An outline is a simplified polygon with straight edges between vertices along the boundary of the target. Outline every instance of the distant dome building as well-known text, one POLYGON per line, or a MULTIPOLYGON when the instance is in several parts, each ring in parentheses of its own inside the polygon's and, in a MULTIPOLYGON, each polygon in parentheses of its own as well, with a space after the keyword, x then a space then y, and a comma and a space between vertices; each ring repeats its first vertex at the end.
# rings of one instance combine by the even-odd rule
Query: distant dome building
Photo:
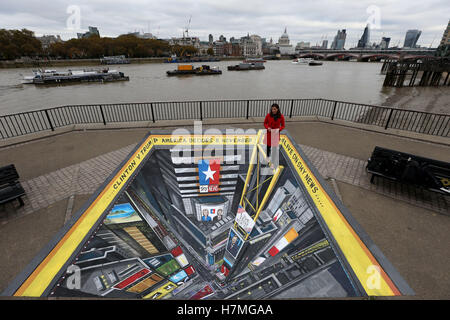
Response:
POLYGON ((285 30, 283 34, 279 39, 279 40, 278 44, 281 45, 289 45, 290 42, 289 37, 287 33, 287 28, 285 28, 285 30))
POLYGON ((279 38, 277 46, 279 50, 281 55, 291 55, 295 53, 295 49, 294 48, 290 43, 289 37, 287 33, 287 28, 285 28, 284 32, 280 38, 279 38))

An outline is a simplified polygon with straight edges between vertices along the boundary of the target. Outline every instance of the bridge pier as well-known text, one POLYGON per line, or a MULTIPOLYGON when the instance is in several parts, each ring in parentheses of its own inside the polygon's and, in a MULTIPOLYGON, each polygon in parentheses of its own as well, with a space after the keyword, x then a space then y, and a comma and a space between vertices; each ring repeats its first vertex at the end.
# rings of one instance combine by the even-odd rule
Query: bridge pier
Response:
POLYGON ((442 58, 438 60, 428 60, 409 62, 408 60, 398 61, 385 61, 382 67, 381 72, 386 74, 385 80, 382 86, 388 86, 403 87, 408 76, 410 76, 408 86, 415 86, 417 78, 420 78, 417 86, 443 86, 450 85, 449 77, 450 69, 450 59, 442 58), (442 79, 444 74, 447 74, 443 82, 442 79))

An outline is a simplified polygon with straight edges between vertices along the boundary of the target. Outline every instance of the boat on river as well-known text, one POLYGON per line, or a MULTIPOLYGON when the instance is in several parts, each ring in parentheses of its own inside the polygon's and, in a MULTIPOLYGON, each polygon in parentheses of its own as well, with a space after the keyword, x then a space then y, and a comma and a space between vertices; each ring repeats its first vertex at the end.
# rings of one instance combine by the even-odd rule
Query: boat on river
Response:
POLYGON ((265 67, 262 62, 259 62, 255 63, 241 63, 237 65, 228 66, 227 69, 230 71, 236 71, 255 70, 260 70, 265 69, 265 67))
POLYGON ((248 58, 243 61, 245 63, 265 63, 266 61, 265 59, 261 58, 248 58))
POLYGON ((293 64, 304 65, 310 64, 308 63, 314 60, 311 58, 297 58, 292 61, 293 64))
POLYGON ((59 84, 66 83, 89 82, 103 82, 124 81, 128 81, 129 77, 124 75, 124 73, 106 68, 105 69, 95 70, 70 70, 66 71, 46 70, 39 70, 33 71, 33 76, 24 76, 22 83, 27 84, 34 84, 38 85, 43 84, 59 84))
POLYGON ((169 76, 186 75, 213 75, 222 74, 222 71, 217 68, 219 67, 211 67, 208 65, 203 65, 200 67, 194 68, 193 65, 179 65, 177 69, 172 71, 167 71, 167 75, 169 76))

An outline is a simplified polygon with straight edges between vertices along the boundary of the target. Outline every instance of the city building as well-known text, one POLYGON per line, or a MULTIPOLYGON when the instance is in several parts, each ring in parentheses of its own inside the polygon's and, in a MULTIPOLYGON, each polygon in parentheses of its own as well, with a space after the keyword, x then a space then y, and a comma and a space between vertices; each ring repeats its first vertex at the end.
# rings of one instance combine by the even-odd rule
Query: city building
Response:
POLYGON ((241 56, 242 52, 241 47, 239 42, 230 42, 231 46, 231 56, 241 56))
POLYGON ((300 41, 302 42, 297 43, 295 50, 299 50, 307 48, 310 48, 310 42, 306 42, 300 41))
POLYGON ((211 34, 209 34, 208 39, 209 44, 212 45, 213 43, 213 35, 211 34))
POLYGON ((416 29, 412 30, 408 30, 406 33, 403 47, 406 48, 416 48, 417 45, 416 45, 419 38, 421 34, 421 31, 416 29))
POLYGON ((41 37, 37 37, 37 39, 41 42, 43 49, 47 49, 51 44, 59 42, 62 42, 62 40, 58 34, 57 36, 51 35, 44 35, 41 37))
POLYGON ((249 35, 245 36, 240 38, 240 43, 241 55, 244 56, 257 56, 257 49, 258 49, 257 45, 252 39, 249 35))
POLYGON ((200 41, 199 48, 198 47, 199 52, 197 52, 201 55, 208 55, 208 49, 212 48, 212 42, 210 45, 209 41, 200 41))
POLYGON ((226 43, 222 41, 215 41, 213 44, 214 55, 217 56, 224 56, 225 54, 225 45, 226 43))
POLYGON ((440 43, 440 45, 450 45, 450 19, 449 21, 446 30, 444 32, 442 39, 440 43))
POLYGON ((256 35, 251 35, 250 38, 255 44, 256 46, 256 54, 254 55, 261 56, 262 56, 263 52, 262 53, 262 48, 263 44, 262 39, 260 36, 256 35))
POLYGON ((370 35, 369 23, 365 28, 363 34, 358 42, 358 48, 365 48, 369 47, 370 35))
POLYGON ((77 33, 78 40, 79 39, 84 38, 88 38, 95 35, 96 36, 100 36, 98 28, 96 27, 89 26, 88 28, 89 30, 85 33, 77 33))
POLYGON ((387 49, 389 48, 389 44, 391 39, 390 37, 382 37, 382 39, 380 45, 380 49, 387 49))
POLYGON ((333 41, 331 45, 331 49, 334 50, 343 50, 345 45, 346 35, 346 29, 341 30, 338 30, 337 35, 335 36, 333 41))
POLYGON ((323 40, 321 49, 327 49, 328 47, 328 40, 323 40))
POLYGON ((187 37, 186 36, 179 38, 173 37, 169 40, 169 44, 172 45, 189 46, 193 46, 198 49, 200 49, 201 45, 200 44, 200 39, 197 37, 187 37))
POLYGON ((291 55, 295 53, 295 49, 290 43, 289 37, 287 33, 287 28, 285 28, 284 32, 280 38, 279 39, 277 46, 279 51, 281 55, 291 55))

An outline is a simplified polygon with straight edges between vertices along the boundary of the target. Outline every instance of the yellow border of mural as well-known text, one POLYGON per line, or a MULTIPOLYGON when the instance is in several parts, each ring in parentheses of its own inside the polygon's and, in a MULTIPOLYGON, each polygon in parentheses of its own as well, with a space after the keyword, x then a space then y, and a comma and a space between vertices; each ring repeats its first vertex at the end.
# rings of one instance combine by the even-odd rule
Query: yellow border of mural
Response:
POLYGON ((326 192, 300 155, 290 140, 286 135, 281 135, 280 143, 301 179, 304 185, 316 206, 320 212, 322 217, 331 233, 364 289, 369 296, 387 296, 400 295, 399 291, 362 241, 326 192))

